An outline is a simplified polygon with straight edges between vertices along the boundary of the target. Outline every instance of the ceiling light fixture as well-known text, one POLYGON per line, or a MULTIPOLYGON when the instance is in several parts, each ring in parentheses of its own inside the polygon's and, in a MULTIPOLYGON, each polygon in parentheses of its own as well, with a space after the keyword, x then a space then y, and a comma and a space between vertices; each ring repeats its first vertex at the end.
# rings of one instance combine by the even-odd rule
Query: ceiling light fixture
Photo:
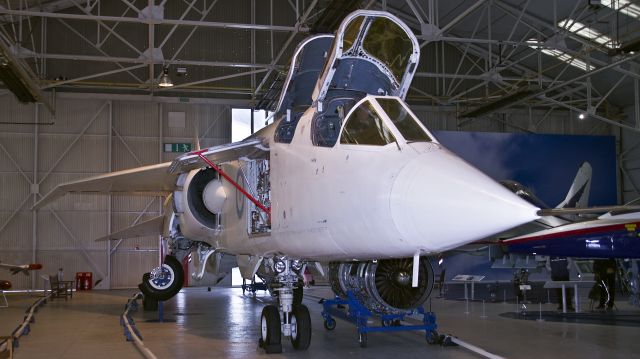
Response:
POLYGON ((163 73, 160 78, 160 81, 158 85, 159 86, 164 88, 173 87, 174 85, 169 76, 169 70, 168 66, 163 68, 163 73))

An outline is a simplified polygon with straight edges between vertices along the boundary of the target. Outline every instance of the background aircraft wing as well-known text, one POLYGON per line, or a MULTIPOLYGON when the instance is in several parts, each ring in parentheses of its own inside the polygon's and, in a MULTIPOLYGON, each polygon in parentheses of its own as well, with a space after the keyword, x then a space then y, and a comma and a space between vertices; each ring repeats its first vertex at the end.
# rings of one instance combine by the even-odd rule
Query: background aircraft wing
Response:
MULTIPOLYGON (((266 142, 262 137, 251 138, 246 140, 209 148, 199 151, 210 160, 215 163, 221 163, 244 158, 251 159, 263 158, 268 155, 269 148, 267 147, 266 142)), ((179 157, 171 163, 169 170, 170 173, 183 172, 208 166, 197 153, 192 152, 179 157)))
POLYGON ((167 170, 171 163, 167 162, 161 164, 146 166, 104 174, 79 180, 69 182, 58 185, 49 193, 34 205, 35 209, 40 208, 68 193, 79 193, 128 194, 151 195, 153 196, 169 194, 174 188, 177 174, 168 173, 167 170))
POLYGON ((640 205, 634 205, 633 206, 627 205, 622 205, 620 206, 607 206, 599 207, 577 208, 556 208, 542 209, 538 211, 538 216, 559 216, 571 214, 571 215, 590 214, 599 214, 609 212, 618 212, 623 213, 632 212, 636 212, 640 211, 640 205))
POLYGON ((97 242, 102 241, 106 241, 111 240, 135 238, 154 235, 158 235, 162 234, 164 223, 165 216, 158 216, 153 218, 116 232, 112 233, 109 235, 96 239, 97 242))

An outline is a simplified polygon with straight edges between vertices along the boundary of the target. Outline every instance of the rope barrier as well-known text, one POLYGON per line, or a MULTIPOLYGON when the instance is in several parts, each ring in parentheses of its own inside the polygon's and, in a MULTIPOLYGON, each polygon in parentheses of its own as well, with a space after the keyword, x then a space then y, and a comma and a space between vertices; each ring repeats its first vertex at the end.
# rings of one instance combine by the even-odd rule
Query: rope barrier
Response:
POLYGON ((142 337, 135 325, 134 319, 130 316, 130 312, 136 311, 138 307, 137 299, 143 299, 143 294, 139 292, 135 294, 128 300, 123 313, 120 319, 120 323, 124 330, 124 334, 127 341, 132 341, 138 350, 148 359, 157 359, 157 357, 144 345, 142 337))
POLYGON ((12 343, 12 348, 17 348, 19 345, 19 338, 24 335, 28 335, 30 331, 30 324, 35 323, 35 314, 40 306, 46 303, 47 299, 51 296, 51 292, 36 301, 25 311, 25 315, 21 324, 14 330, 9 338, 4 340, 0 341, 0 353, 9 350, 7 347, 9 342, 12 343))

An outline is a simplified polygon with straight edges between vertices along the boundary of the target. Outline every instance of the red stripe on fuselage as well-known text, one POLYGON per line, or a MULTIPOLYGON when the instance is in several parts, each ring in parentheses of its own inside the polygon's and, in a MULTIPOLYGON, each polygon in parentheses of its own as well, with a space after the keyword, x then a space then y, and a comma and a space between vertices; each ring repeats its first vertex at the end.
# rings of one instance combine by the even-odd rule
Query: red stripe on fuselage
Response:
POLYGON ((607 232, 612 232, 618 230, 626 230, 626 226, 630 225, 634 225, 640 230, 640 222, 627 222, 629 223, 624 223, 594 227, 577 229, 564 232, 562 231, 548 234, 529 237, 513 240, 506 240, 502 242, 505 245, 517 244, 525 242, 543 240, 561 238, 574 236, 579 235, 584 235, 600 233, 607 232))

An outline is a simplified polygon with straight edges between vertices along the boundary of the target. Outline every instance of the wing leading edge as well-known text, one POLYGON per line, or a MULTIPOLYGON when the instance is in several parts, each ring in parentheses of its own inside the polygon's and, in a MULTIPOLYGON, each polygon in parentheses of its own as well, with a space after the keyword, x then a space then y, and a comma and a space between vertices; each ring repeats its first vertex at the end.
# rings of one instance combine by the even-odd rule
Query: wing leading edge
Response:
MULTIPOLYGON (((188 153, 171 162, 129 169, 105 174, 65 183, 58 185, 33 206, 33 209, 41 208, 68 193, 89 193, 164 196, 169 194, 174 190, 177 178, 180 173, 196 169, 203 168, 207 166, 196 153, 188 153)), ((216 163, 221 163, 244 158, 256 158, 268 153, 268 148, 263 144, 264 140, 260 138, 252 138, 243 141, 211 147, 201 151, 204 156, 216 163)))

